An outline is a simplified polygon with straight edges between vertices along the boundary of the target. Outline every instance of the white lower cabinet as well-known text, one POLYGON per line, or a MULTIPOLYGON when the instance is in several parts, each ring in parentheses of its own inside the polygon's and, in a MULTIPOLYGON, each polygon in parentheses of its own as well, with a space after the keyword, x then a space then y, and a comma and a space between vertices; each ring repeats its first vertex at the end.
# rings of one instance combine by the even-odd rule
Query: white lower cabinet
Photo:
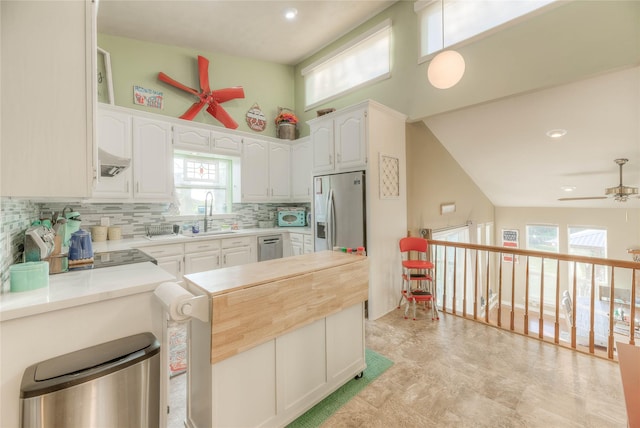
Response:
POLYGON ((209 359, 211 343, 211 324, 194 319, 192 323, 189 358, 190 374, 199 372, 200 376, 190 376, 188 384, 188 425, 194 428, 217 427, 248 427, 285 426, 325 397, 365 369, 364 324, 364 303, 359 303, 342 311, 319 320, 211 365, 209 359))
POLYGON ((220 240, 208 240, 206 241, 189 243, 185 244, 185 252, 184 256, 185 268, 185 274, 188 274, 202 272, 219 268, 221 263, 220 244, 220 240))
POLYGON ((184 274, 184 266, 183 262, 184 256, 184 249, 183 244, 167 244, 163 245, 144 247, 139 248, 144 252, 157 260, 157 265, 175 277, 177 282, 181 281, 184 274))
POLYGON ((240 265, 257 261, 257 249, 255 237, 247 237, 227 238, 221 240, 221 250, 222 258, 221 267, 226 267, 240 265))
POLYGON ((290 233, 289 236, 290 236, 291 248, 291 254, 294 256, 303 254, 304 248, 304 246, 303 235, 298 233, 290 233))
POLYGON ((313 240, 313 236, 309 234, 295 233, 291 232, 289 235, 291 246, 291 254, 292 256, 310 253, 314 252, 313 240))

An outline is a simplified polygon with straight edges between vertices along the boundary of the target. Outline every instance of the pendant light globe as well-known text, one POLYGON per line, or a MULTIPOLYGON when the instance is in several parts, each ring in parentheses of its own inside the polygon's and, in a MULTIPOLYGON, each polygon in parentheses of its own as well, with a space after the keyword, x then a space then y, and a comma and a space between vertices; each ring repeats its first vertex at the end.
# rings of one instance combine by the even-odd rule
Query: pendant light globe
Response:
POLYGON ((429 82, 435 87, 439 89, 447 89, 456 85, 463 77, 465 70, 465 61, 461 54, 452 50, 447 50, 439 53, 432 59, 428 67, 427 73, 429 82))

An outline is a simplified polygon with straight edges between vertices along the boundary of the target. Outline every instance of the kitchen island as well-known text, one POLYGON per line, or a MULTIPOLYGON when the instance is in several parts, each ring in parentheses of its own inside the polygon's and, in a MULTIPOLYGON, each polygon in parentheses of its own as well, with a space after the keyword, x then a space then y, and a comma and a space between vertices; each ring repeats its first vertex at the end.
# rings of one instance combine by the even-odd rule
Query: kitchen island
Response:
POLYGON ((187 288, 194 294, 205 295, 210 299, 210 322, 191 319, 187 408, 187 427, 223 427, 284 426, 352 378, 362 372, 366 366, 364 352, 364 303, 368 295, 368 261, 366 257, 327 251, 185 275, 187 288))

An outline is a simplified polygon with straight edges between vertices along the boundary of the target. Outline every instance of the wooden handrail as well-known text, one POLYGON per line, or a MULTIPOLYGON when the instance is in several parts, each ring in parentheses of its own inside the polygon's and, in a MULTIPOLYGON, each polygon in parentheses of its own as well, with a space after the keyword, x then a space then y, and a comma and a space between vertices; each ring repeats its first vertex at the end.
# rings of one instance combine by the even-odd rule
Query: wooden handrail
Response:
POLYGON ((442 311, 570 348, 609 359, 616 359, 615 343, 621 341, 634 345, 636 333, 640 338, 640 327, 636 332, 636 316, 637 276, 640 271, 640 262, 555 253, 514 248, 434 240, 429 239, 430 256, 436 267, 434 274, 439 305, 442 311), (531 266, 530 260, 540 259, 540 265, 531 266), (539 286, 539 291, 533 297, 530 292, 539 286), (579 267, 586 274, 578 278, 579 267), (624 301, 619 298, 623 292, 624 301))

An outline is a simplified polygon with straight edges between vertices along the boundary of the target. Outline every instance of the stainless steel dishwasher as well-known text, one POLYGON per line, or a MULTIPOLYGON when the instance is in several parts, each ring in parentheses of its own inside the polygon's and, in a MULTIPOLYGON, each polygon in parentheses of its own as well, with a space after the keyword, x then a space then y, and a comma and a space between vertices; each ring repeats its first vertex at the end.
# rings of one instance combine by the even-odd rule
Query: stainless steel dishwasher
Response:
POLYGON ((283 246, 282 235, 270 235, 268 236, 262 236, 258 237, 258 261, 262 261, 276 259, 283 257, 283 246))

